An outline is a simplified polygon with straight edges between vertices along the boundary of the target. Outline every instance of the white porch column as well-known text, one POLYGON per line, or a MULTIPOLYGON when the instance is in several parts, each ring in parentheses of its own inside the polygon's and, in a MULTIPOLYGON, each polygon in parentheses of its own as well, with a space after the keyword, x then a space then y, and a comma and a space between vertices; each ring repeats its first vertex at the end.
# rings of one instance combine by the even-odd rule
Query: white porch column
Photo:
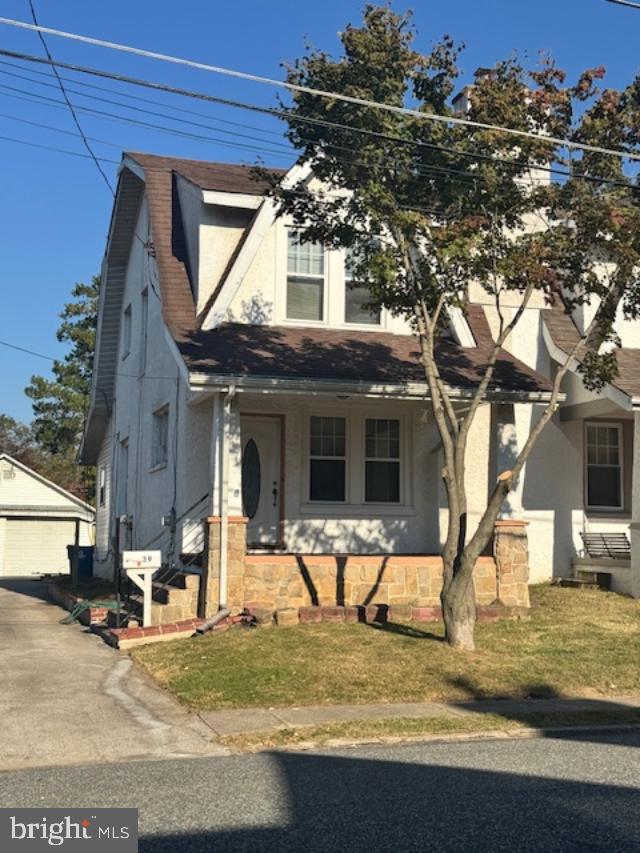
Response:
POLYGON ((208 616, 219 609, 242 600, 242 582, 245 545, 245 520, 242 516, 241 469, 242 465, 242 451, 240 425, 239 403, 234 387, 216 396, 213 409, 211 444, 211 462, 212 496, 209 515, 206 520, 207 527, 206 600, 205 607, 208 616))
MULTIPOLYGON (((519 451, 516 423, 515 408, 513 404, 499 404, 494 406, 494 443, 495 477, 497 478, 500 474, 513 468, 519 451)), ((522 484, 523 475, 514 489, 509 493, 502 506, 500 514, 503 518, 523 519, 522 496, 522 484)))
POLYGON ((632 518, 630 527, 631 549, 631 566, 630 593, 635 598, 640 598, 640 411, 634 410, 634 427, 632 473, 632 518))

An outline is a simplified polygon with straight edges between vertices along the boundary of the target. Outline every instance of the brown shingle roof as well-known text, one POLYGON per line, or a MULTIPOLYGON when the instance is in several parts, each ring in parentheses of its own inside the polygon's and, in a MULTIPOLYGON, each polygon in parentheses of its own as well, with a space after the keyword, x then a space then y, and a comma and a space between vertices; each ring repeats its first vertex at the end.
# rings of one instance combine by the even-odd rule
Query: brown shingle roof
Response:
MULTIPOLYGON (((159 275, 164 320, 177 342, 186 339, 197 326, 196 311, 183 251, 182 227, 174 181, 174 174, 182 175, 202 189, 261 195, 266 191, 266 182, 253 179, 250 167, 233 164, 217 163, 137 153, 125 154, 144 169, 151 229, 159 275)), ((283 170, 272 169, 271 171, 284 174, 283 170)))
MULTIPOLYGON (((424 371, 419 361, 419 346, 415 337, 390 333, 274 326, 254 326, 242 324, 225 324, 213 330, 196 332, 190 341, 178 345, 190 371, 219 375, 248 377, 331 380, 336 381, 402 384, 425 381, 424 371)), ((471 348, 463 348, 449 340, 443 340, 438 347, 438 362, 443 380, 452 387, 473 389, 480 380, 489 354, 490 342, 471 348)), ((493 390, 547 392, 551 387, 548 381, 503 350, 497 363, 493 390)))
MULTIPOLYGON (((214 374, 269 377, 318 378, 334 380, 399 383, 424 381, 424 373, 419 363, 417 341, 409 336, 370 332, 229 324, 210 331, 200 330, 186 264, 182 227, 174 176, 179 173, 202 189, 262 195, 267 187, 266 182, 256 181, 251 174, 251 167, 135 153, 128 153, 129 157, 143 168, 147 187, 147 199, 165 323, 171 332, 190 370, 214 374)), ((443 379, 451 386, 471 388, 478 383, 492 344, 490 332, 482 306, 468 306, 468 315, 477 344, 476 348, 463 348, 450 341, 442 341, 438 353, 443 379)), ((494 388, 523 391, 548 391, 550 386, 546 379, 503 351, 497 365, 494 388)), ((283 170, 272 169, 276 173, 286 174, 283 170)))
MULTIPOLYGON (((579 332, 572 318, 566 312, 564 306, 558 298, 551 308, 544 313, 544 321, 553 341, 563 353, 569 353, 579 340, 579 332)), ((620 347, 614 351, 618 367, 618 375, 610 384, 622 391, 630 397, 640 397, 640 349, 620 347)))

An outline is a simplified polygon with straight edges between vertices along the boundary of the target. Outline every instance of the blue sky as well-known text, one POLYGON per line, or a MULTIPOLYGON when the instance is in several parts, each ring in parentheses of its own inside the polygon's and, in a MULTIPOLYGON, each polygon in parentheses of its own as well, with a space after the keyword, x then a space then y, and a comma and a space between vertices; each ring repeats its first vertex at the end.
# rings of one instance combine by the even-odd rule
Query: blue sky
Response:
MULTIPOLYGON (((0 339, 60 358, 65 353, 55 336, 60 311, 75 280, 87 280, 100 269, 112 200, 94 165, 89 160, 0 140, 0 339)), ((40 24, 274 77, 281 77, 280 63, 302 54, 305 36, 315 45, 336 53, 338 32, 348 21, 358 22, 363 3, 350 0, 303 2, 299 0, 245 0, 209 2, 202 0, 110 0, 104 4, 79 0, 34 0, 40 24)), ((466 81, 477 66, 489 65, 515 50, 535 56, 539 49, 549 50, 572 75, 587 67, 605 64, 610 85, 622 86, 639 72, 640 12, 599 0, 449 0, 416 0, 394 4, 399 11, 412 5, 419 34, 418 45, 425 48, 446 31, 468 45, 462 61, 466 81)), ((66 110, 33 97, 60 98, 46 77, 0 64, 0 135, 84 153, 66 110), (24 120, 63 129, 65 134, 27 124, 24 120)), ((78 44, 50 36, 49 46, 55 58, 262 104, 273 104, 274 89, 78 44)), ((121 150, 127 149, 233 162, 253 162, 257 153, 207 139, 193 140, 85 113, 78 113, 86 133, 103 141, 93 144, 98 156, 118 161, 121 150)), ((171 112, 171 106, 197 110, 201 117, 184 116, 192 121, 211 123, 211 129, 189 128, 193 133, 266 148, 281 144, 279 124, 257 115, 134 90, 113 83, 76 78, 115 89, 116 94, 67 85, 91 95, 127 102, 123 94, 130 93, 159 100, 164 106, 138 104, 145 109, 171 112), (226 126, 221 120, 250 124, 251 129, 226 126), (247 134, 251 139, 223 135, 223 130, 247 134)), ((0 411, 28 422, 32 410, 23 390, 33 372, 48 373, 48 362, 0 346, 0 411)), ((0 47, 37 55, 43 54, 36 35, 0 25, 0 47)), ((74 104, 177 128, 176 122, 71 94, 74 104)), ((29 21, 28 0, 1 0, 0 15, 29 21)), ((284 166, 285 159, 264 153, 265 161, 284 166)), ((104 167, 115 183, 116 166, 105 162, 104 167)))

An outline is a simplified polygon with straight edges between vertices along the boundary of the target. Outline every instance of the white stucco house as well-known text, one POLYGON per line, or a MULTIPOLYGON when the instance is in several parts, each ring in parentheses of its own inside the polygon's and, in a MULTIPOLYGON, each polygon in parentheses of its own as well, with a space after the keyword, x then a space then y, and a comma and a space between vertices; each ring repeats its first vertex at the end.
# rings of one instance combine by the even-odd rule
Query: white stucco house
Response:
POLYGON ((7 454, 0 454, 0 577, 31 577, 46 574, 70 573, 67 546, 75 544, 77 532, 79 546, 84 546, 93 544, 94 508, 7 454))
MULTIPOLYGON (((350 280, 343 253, 303 242, 285 220, 275 218, 273 205, 247 167, 138 154, 124 154, 103 269, 91 407, 80 458, 98 468, 96 572, 110 575, 119 548, 161 548, 168 564, 195 566, 202 551, 215 551, 220 568, 216 583, 220 602, 228 595, 239 538, 233 525, 246 525, 246 568, 290 555, 437 555, 446 517, 438 442, 412 332, 402 318, 366 309, 367 289, 350 280)), ((634 465, 634 447, 640 436, 640 323, 621 321, 620 377, 598 395, 585 391, 577 374, 567 377, 561 409, 543 435, 503 516, 527 524, 531 583, 573 574, 584 549, 583 533, 621 533, 630 537, 640 516, 640 465, 634 465)), ((483 507, 491 484, 548 400, 552 370, 586 318, 540 302, 528 306, 516 333, 502 351, 489 401, 479 413, 471 437, 468 466, 471 525, 483 507)), ((450 317, 450 334, 438 351, 443 377, 461 406, 485 362, 496 318, 484 295, 470 286, 468 309, 450 317)), ((640 595, 640 574, 627 555, 605 568, 619 591, 640 595)))

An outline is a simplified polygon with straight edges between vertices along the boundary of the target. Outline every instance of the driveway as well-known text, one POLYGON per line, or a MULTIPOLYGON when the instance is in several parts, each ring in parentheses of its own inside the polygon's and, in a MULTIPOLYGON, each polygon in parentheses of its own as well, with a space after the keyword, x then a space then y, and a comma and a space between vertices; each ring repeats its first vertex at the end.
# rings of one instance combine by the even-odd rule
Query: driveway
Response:
POLYGON ((210 755, 225 752, 213 743, 211 730, 197 717, 187 711, 158 687, 126 657, 109 647, 79 624, 60 625, 66 612, 46 598, 46 584, 40 581, 0 579, 0 770, 53 765, 99 763, 132 759, 210 755))

